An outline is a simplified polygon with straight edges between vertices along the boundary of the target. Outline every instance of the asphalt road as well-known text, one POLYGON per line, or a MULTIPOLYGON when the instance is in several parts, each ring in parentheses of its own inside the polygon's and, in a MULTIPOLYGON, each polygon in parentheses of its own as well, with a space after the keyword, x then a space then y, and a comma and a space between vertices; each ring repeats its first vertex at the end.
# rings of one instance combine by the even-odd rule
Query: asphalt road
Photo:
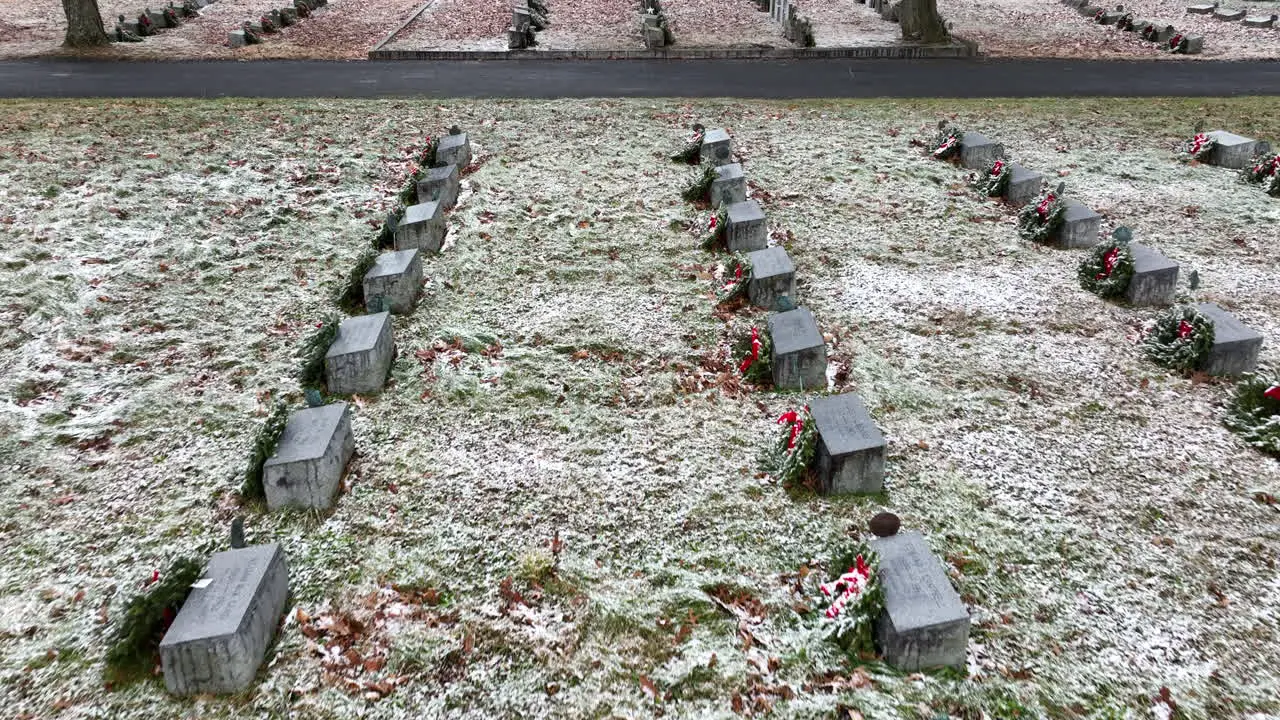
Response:
POLYGON ((639 60, 390 61, 386 62, 270 61, 244 62, 231 61, 148 63, 39 60, 0 62, 0 97, 198 97, 326 97, 367 98, 404 96, 537 98, 624 97, 723 97, 777 99, 800 98, 929 97, 1190 96, 1280 95, 1280 62, 1008 60, 881 60, 831 59, 755 60, 639 60))

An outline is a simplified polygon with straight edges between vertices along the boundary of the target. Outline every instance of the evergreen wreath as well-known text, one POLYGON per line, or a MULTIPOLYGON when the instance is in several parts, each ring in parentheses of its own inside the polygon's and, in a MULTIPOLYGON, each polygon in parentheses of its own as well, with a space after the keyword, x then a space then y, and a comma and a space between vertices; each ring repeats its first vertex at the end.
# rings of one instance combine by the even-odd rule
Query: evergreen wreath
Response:
POLYGON ((719 284, 716 293, 717 303, 724 303, 746 296, 752 274, 752 265, 746 253, 734 253, 731 258, 720 266, 720 277, 728 281, 719 284))
POLYGON ((984 175, 975 177, 971 182, 971 186, 987 197, 1001 197, 1006 194, 1010 178, 1010 170, 1004 160, 997 159, 984 175))
POLYGON ((339 319, 337 315, 332 315, 323 321, 316 324, 316 330, 304 340, 299 356, 301 363, 297 376, 303 388, 318 388, 324 383, 324 366, 325 356, 337 335, 339 323, 339 319))
POLYGON ((126 602, 122 617, 117 624, 105 660, 104 681, 114 684, 127 683, 151 676, 158 661, 159 644, 191 591, 191 585, 202 575, 203 565, 193 557, 182 557, 173 562, 164 574, 155 571, 144 589, 126 602))
POLYGON ((688 202, 697 202, 708 199, 712 184, 718 177, 715 166, 709 163, 704 165, 700 174, 687 185, 682 192, 682 198, 688 202))
POLYGON ((1280 197, 1280 169, 1272 174, 1268 183, 1264 188, 1264 190, 1270 197, 1280 197))
POLYGON ((1104 9, 1098 9, 1094 15, 1093 20, 1096 24, 1105 24, 1105 19, 1107 11, 1104 9))
POLYGON ((352 310, 362 307, 364 298, 364 288, 363 283, 365 275, 372 269, 376 262, 379 253, 377 247, 370 247, 363 251, 335 294, 335 304, 346 310, 352 310))
POLYGON ((1097 244, 1079 266, 1078 278, 1082 288, 1104 298, 1116 297, 1124 293, 1130 284, 1134 270, 1133 256, 1127 240, 1113 238, 1097 244))
POLYGON ((1212 151, 1217 143, 1205 133, 1201 132, 1197 132, 1193 138, 1183 143, 1178 155, 1184 162, 1197 161, 1203 162, 1212 151))
POLYGON ((258 430, 252 443, 250 456, 240 494, 247 498, 261 499, 265 497, 263 478, 263 465, 274 453, 288 420, 288 412, 286 404, 278 399, 274 404, 264 423, 258 430))
POLYGON ((1141 36, 1144 41, 1154 42, 1158 41, 1159 35, 1161 30, 1153 23, 1143 28, 1141 36))
POLYGON ((1117 21, 1116 25, 1118 30, 1125 31, 1132 31, 1134 28, 1134 18, 1132 13, 1125 13, 1117 21))
POLYGON ((696 124, 692 128, 694 132, 693 137, 687 141, 681 150, 671 156, 672 161, 685 163, 691 165, 699 164, 701 160, 701 148, 705 131, 704 125, 696 124))
POLYGON ((1255 156, 1246 167, 1242 168, 1240 175, 1242 181, 1254 184, 1261 184, 1266 182, 1278 172, 1280 172, 1280 154, 1274 156, 1266 155, 1255 156))
POLYGON ((727 223, 727 211, 722 208, 711 215, 701 237, 699 244, 703 250, 714 250, 723 244, 727 223))
POLYGON ((1197 370, 1206 359, 1214 340, 1214 326, 1210 319, 1191 305, 1181 305, 1169 309, 1158 317, 1153 328, 1143 341, 1143 348, 1147 356, 1158 364, 1171 369, 1187 372, 1197 370))
POLYGON ((796 487, 802 485, 812 465, 816 453, 817 431, 809 409, 806 405, 799 410, 789 410, 779 417, 775 424, 781 425, 777 438, 767 449, 764 454, 763 470, 772 476, 785 487, 796 487))
POLYGON ((1049 191, 1033 204, 1029 204, 1020 211, 1018 221, 1018 231, 1020 236, 1027 240, 1040 243, 1048 241, 1061 227, 1066 208, 1065 202, 1053 192, 1049 191))
POLYGON ((744 380, 752 384, 761 385, 772 383, 772 342, 769 333, 753 326, 750 332, 739 337, 733 346, 733 358, 738 364, 737 368, 744 380))
POLYGON ((880 578, 880 557, 863 542, 838 553, 829 564, 829 571, 839 574, 819 586, 820 596, 815 598, 815 605, 827 607, 820 622, 825 629, 827 639, 836 642, 852 657, 875 652, 874 625, 884 610, 884 593, 880 578))
POLYGON ((1280 379, 1275 371, 1268 368, 1260 368, 1257 372, 1246 375, 1239 380, 1232 396, 1228 401, 1223 423, 1230 429, 1240 434, 1246 443, 1271 455, 1280 456, 1280 379))
POLYGON ((949 160, 958 155, 964 132, 956 128, 942 124, 939 128, 932 145, 931 155, 936 159, 949 160))

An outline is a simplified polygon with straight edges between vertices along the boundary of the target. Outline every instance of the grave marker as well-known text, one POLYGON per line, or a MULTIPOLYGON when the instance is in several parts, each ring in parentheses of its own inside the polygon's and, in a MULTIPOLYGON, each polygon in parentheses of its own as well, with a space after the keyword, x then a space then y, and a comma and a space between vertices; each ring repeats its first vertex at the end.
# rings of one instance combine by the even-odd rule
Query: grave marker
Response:
POLYGON ((820 492, 826 494, 877 493, 883 490, 884 465, 886 449, 885 439, 867 411, 860 397, 852 392, 840 395, 816 398, 810 402, 810 412, 815 422, 818 438, 815 459, 818 471, 820 492))
POLYGON ((1269 28, 1274 27, 1277 20, 1280 16, 1274 14, 1269 16, 1248 16, 1244 18, 1242 22, 1244 26, 1255 28, 1269 28))
POLYGON ((875 627, 876 640, 886 662, 899 670, 911 672, 934 667, 961 667, 965 664, 970 620, 966 608, 950 582, 940 560, 930 551, 926 542, 918 532, 909 531, 870 541, 871 548, 880 556, 879 578, 884 591, 884 609, 875 627))
POLYGON ((959 158, 961 166, 970 169, 976 169, 985 170, 990 168, 996 160, 1004 157, 1004 150, 1002 144, 990 140, 981 134, 976 132, 965 131, 959 144, 960 148, 959 158))
POLYGON ((1214 330, 1214 341, 1201 369, 1208 374, 1222 376, 1238 375, 1255 371, 1263 340, 1262 335, 1242 323, 1232 315, 1214 303, 1197 303, 1196 308, 1213 322, 1214 330))
POLYGON ((409 314, 416 305, 422 282, 422 264, 420 252, 415 249, 383 253, 378 256, 373 267, 364 276, 362 283, 366 308, 377 308, 397 314, 409 314))
POLYGON ((1188 14, 1208 15, 1212 15, 1217 6, 1213 4, 1200 4, 1189 6, 1185 9, 1188 14))
POLYGON ((227 43, 229 47, 234 48, 245 47, 248 43, 244 31, 241 29, 228 32, 228 39, 227 43))
POLYGON ((1213 11, 1213 17, 1218 20, 1228 22, 1234 22, 1242 20, 1246 14, 1246 10, 1242 9, 1238 9, 1219 7, 1213 11))
POLYGON ((730 163, 715 168, 717 178, 712 181, 710 191, 711 203, 713 207, 718 207, 744 201, 747 199, 745 176, 739 163, 730 163))
POLYGON ((808 309, 800 307, 789 311, 772 314, 768 318, 768 329, 772 343, 772 367, 774 386, 779 389, 817 390, 826 388, 826 370, 827 366, 825 342, 814 317, 808 309))
POLYGON ((1090 208, 1071 198, 1065 198, 1064 202, 1066 206, 1062 224, 1054 237, 1054 241, 1059 247, 1068 249, 1091 247, 1098 242, 1098 238, 1101 227, 1101 216, 1090 208))
POLYGON ((1015 163, 1009 163, 1009 178, 1005 191, 1004 198, 1011 204, 1020 207, 1034 200, 1039 196, 1043 182, 1043 176, 1039 173, 1027 169, 1015 163))
POLYGON ((748 260, 752 267, 747 293, 749 302, 755 306, 773 309, 779 296, 795 297, 795 268, 784 248, 775 246, 748 253, 748 260))
POLYGON ((446 225, 441 203, 433 201, 408 206, 405 210, 404 215, 396 226, 394 232, 394 246, 396 250, 419 249, 434 253, 440 252, 446 232, 446 225))
POLYGON ((726 209, 727 218, 725 232, 726 243, 730 252, 745 252, 763 249, 767 246, 767 231, 764 212, 755 200, 750 199, 728 205, 726 209))
POLYGON ((455 206, 460 190, 460 177, 458 166, 453 164, 449 164, 442 167, 431 168, 426 171, 426 176, 417 183, 417 197, 418 203, 439 202, 442 208, 447 210, 455 206))
POLYGON ((437 164, 455 164, 461 169, 470 164, 472 156, 467 133, 457 133, 455 134, 447 134, 439 138, 435 158, 437 164))
POLYGON ((273 543, 215 553, 160 643, 161 666, 168 691, 177 695, 239 693, 248 689, 262 662, 288 599, 288 568, 281 544, 273 543))
POLYGON ((347 402, 339 402, 300 410, 291 415, 281 436, 274 454, 263 465, 263 479, 268 508, 272 510, 289 507, 326 509, 331 506, 345 468, 353 453, 354 445, 347 402))
POLYGON ((1179 265, 1155 251, 1139 243, 1130 243, 1129 248, 1133 258, 1133 275, 1126 291, 1126 298, 1132 305, 1145 305, 1164 306, 1173 304, 1176 288, 1179 265))
POLYGON ((710 162, 717 166, 726 165, 732 163, 732 142, 727 132, 719 128, 705 130, 700 149, 700 158, 702 162, 710 162))
POLYGON ((393 359, 394 349, 390 312, 384 312, 348 318, 340 323, 336 337, 325 355, 326 386, 331 394, 350 394, 376 392, 383 387, 393 359))
POLYGON ((1224 131, 1218 130, 1206 134, 1215 142, 1207 159, 1208 164, 1234 169, 1240 169, 1245 167, 1258 155, 1270 153, 1270 144, 1265 141, 1259 141, 1224 131))

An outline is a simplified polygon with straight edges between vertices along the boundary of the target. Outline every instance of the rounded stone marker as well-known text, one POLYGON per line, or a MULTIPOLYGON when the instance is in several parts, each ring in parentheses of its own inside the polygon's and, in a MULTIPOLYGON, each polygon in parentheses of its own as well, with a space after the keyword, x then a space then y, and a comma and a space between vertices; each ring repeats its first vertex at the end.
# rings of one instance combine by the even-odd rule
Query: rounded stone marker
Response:
POLYGON ((870 532, 878 537, 889 537, 897 534, 900 528, 901 524, 900 518, 894 514, 886 512, 881 512, 872 517, 869 523, 870 532))

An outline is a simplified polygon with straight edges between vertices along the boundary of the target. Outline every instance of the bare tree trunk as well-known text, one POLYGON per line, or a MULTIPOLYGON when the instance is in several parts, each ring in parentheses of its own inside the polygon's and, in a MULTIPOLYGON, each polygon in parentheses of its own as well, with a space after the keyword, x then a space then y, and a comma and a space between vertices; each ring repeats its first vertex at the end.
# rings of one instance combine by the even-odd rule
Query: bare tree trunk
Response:
POLYGON ((902 32, 903 39, 929 43, 944 43, 951 40, 945 24, 938 12, 936 0, 903 0, 899 12, 899 21, 902 32))
POLYGON ((110 41, 105 31, 97 0, 61 0, 68 23, 64 46, 74 48, 83 48, 107 45, 110 41))

